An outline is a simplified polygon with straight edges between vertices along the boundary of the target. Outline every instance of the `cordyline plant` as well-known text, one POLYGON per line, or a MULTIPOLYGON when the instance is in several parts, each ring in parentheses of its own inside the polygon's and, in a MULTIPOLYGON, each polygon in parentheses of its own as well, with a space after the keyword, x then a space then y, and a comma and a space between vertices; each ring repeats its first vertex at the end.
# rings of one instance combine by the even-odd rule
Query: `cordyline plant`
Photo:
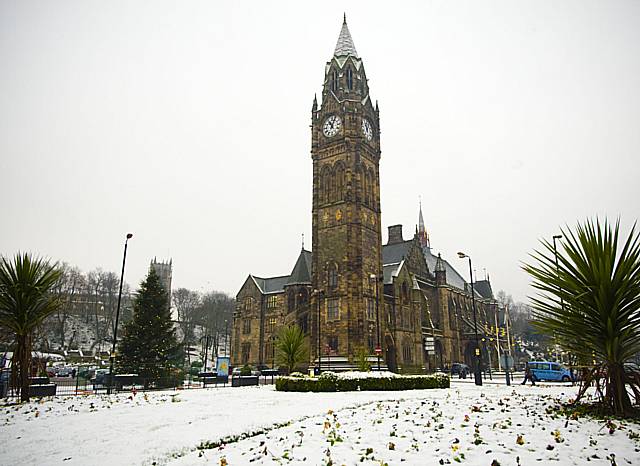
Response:
POLYGON ((275 343, 276 355, 277 364, 287 367, 288 373, 292 373, 298 365, 308 361, 308 344, 305 336, 301 328, 296 325, 283 327, 279 333, 275 343))
POLYGON ((623 243, 619 235, 619 221, 612 227, 606 220, 602 223, 597 219, 577 225, 574 232, 568 228, 562 230, 561 250, 557 251, 557 265, 554 247, 548 240, 540 241, 544 247, 530 255, 537 263, 523 266, 533 279, 533 285, 538 291, 532 301, 536 326, 543 332, 553 336, 567 350, 575 355, 579 361, 588 366, 582 373, 582 381, 576 401, 577 403, 592 383, 596 384, 596 390, 606 410, 616 415, 627 416, 634 412, 629 393, 633 393, 636 403, 640 402, 640 374, 635 366, 627 364, 640 350, 640 235, 636 233, 635 225, 623 243))
POLYGON ((61 302, 50 292, 62 274, 56 264, 51 264, 42 258, 34 258, 29 253, 18 254, 11 260, 4 257, 0 258, 0 325, 10 331, 15 336, 15 349, 12 359, 12 383, 20 388, 21 401, 29 401, 29 378, 31 367, 33 333, 37 326, 60 307, 61 302))

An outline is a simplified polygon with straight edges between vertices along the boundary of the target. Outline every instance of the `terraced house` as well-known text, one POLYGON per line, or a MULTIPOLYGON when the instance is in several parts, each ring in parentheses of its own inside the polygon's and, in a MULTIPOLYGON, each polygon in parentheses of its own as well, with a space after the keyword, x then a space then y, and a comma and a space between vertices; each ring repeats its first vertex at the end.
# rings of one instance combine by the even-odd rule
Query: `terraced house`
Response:
MULTIPOLYGON (((363 348, 370 354, 372 363, 394 371, 415 372, 447 367, 453 362, 472 363, 475 346, 471 286, 445 259, 433 253, 420 206, 418 225, 412 238, 404 240, 401 224, 389 227, 388 244, 382 245, 379 166, 380 156, 380 110, 371 98, 363 61, 358 55, 345 19, 333 56, 326 64, 321 103, 314 98, 311 115, 311 154, 313 171, 312 252, 302 249, 289 275, 265 278, 249 275, 238 293, 232 340, 232 364, 272 367, 274 358, 274 341, 280 327, 296 323, 307 334, 310 348, 310 365, 337 370, 353 367, 355 354, 363 348)), ((497 359, 494 334, 502 319, 488 279, 475 283, 478 331, 493 359, 497 359)))

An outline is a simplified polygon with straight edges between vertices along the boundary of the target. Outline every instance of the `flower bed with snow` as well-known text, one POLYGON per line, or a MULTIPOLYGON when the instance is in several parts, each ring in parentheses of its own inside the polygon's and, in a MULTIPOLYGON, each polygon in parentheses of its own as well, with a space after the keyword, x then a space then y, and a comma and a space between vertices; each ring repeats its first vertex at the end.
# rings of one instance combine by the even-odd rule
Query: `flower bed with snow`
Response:
POLYGON ((280 391, 299 392, 376 391, 425 389, 440 388, 449 388, 450 380, 448 376, 443 374, 427 375, 400 375, 389 372, 363 372, 351 371, 342 373, 324 372, 318 377, 281 377, 276 382, 276 390, 280 391))

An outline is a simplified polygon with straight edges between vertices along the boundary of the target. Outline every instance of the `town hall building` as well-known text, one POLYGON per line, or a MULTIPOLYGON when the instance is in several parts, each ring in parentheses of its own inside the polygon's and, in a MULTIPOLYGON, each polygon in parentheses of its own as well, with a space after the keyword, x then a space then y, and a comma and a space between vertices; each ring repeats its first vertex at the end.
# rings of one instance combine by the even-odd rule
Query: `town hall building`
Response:
POLYGON ((380 360, 381 367, 400 372, 420 372, 449 367, 454 361, 473 365, 475 348, 474 301, 476 306, 477 330, 485 358, 499 323, 499 310, 488 279, 475 282, 472 296, 472 286, 443 258, 433 253, 420 206, 418 224, 412 237, 405 239, 401 225, 389 226, 387 244, 382 244, 379 167, 380 155, 380 110, 371 98, 363 61, 358 55, 345 18, 332 59, 326 64, 321 103, 314 98, 311 115, 311 155, 313 171, 312 220, 312 251, 302 249, 289 275, 264 278, 249 274, 238 294, 232 334, 232 365, 276 366, 274 342, 282 326, 297 324, 308 337, 310 366, 339 370, 355 367, 355 353, 367 350, 374 369, 380 360))

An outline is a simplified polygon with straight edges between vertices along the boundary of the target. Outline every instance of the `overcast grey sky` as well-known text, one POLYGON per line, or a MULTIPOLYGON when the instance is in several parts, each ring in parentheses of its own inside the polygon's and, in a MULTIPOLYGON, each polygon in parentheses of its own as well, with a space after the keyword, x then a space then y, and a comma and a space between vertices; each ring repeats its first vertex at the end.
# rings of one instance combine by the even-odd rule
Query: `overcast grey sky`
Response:
POLYGON ((419 195, 433 248, 468 275, 455 253, 461 249, 471 256, 479 277, 488 270, 494 290, 504 289, 520 301, 532 292, 519 264, 543 237, 550 238, 562 226, 596 215, 621 218, 625 228, 638 218, 640 126, 640 1, 421 1, 413 3, 363 2, 28 1, 0 1, 0 254, 28 250, 74 264, 87 271, 98 266, 119 272, 125 233, 132 232, 125 280, 137 286, 153 257, 174 259, 174 286, 236 293, 249 272, 261 276, 289 274, 299 252, 302 232, 311 246, 311 203, 310 114, 314 93, 320 93, 325 65, 332 55, 345 11, 358 54, 363 58, 373 99, 379 100, 382 135, 381 196, 384 242, 388 225, 402 223, 409 238, 417 222, 419 195))

